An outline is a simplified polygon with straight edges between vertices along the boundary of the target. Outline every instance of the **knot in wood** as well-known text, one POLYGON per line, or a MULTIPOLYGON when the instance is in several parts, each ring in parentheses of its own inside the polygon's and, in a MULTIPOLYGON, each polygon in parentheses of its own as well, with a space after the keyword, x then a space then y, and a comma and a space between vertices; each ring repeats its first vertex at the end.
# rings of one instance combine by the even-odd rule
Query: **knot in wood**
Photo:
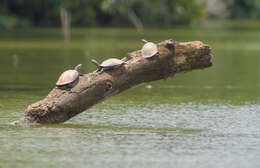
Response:
POLYGON ((113 87, 113 85, 112 81, 108 80, 104 83, 106 84, 105 91, 106 92, 110 91, 113 87))

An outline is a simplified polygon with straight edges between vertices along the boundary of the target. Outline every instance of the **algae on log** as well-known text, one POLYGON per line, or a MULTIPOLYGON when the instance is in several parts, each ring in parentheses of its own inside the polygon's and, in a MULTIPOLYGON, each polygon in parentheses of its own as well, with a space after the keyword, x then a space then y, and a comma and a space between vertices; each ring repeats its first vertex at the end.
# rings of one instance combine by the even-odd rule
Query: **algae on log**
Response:
POLYGON ((199 41, 189 42, 178 42, 170 40, 166 40, 158 44, 159 55, 153 57, 149 59, 142 57, 140 50, 127 54, 122 60, 131 62, 130 64, 126 64, 118 68, 108 71, 99 74, 99 73, 94 72, 80 76, 79 81, 72 89, 63 89, 55 88, 49 93, 47 97, 31 105, 27 108, 23 117, 19 120, 13 123, 21 125, 26 124, 51 124, 64 122, 109 97, 144 82, 149 82, 162 79, 165 79, 177 73, 210 67, 212 65, 211 60, 211 48, 199 41))

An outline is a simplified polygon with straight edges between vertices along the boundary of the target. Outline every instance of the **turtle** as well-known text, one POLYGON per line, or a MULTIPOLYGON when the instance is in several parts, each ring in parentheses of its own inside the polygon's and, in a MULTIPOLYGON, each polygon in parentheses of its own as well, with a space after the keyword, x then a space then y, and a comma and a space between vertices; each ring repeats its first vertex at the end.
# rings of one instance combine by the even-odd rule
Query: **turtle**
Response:
POLYGON ((63 72, 56 83, 56 86, 59 88, 63 87, 67 87, 71 88, 72 87, 78 82, 80 74, 79 73, 80 67, 81 69, 82 64, 78 64, 73 70, 67 70, 63 72))
POLYGON ((103 73, 102 72, 107 70, 111 70, 115 68, 119 67, 125 64, 129 64, 129 62, 126 62, 119 59, 113 58, 109 58, 111 59, 108 59, 104 61, 103 61, 100 65, 97 61, 93 59, 91 60, 93 64, 95 64, 98 68, 99 69, 95 72, 103 73))
POLYGON ((158 50, 157 45, 151 42, 149 42, 143 39, 142 41, 145 43, 141 50, 142 54, 143 57, 146 58, 151 58, 159 54, 158 50))

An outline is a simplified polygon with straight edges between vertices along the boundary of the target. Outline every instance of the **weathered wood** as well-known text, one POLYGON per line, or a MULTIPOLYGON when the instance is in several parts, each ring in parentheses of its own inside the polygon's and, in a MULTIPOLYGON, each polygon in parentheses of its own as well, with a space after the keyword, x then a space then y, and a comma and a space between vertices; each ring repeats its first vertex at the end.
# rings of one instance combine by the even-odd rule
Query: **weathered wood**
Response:
POLYGON ((49 124, 65 122, 74 116, 80 113, 111 96, 119 93, 134 86, 144 82, 149 82, 162 79, 165 79, 177 73, 210 67, 212 65, 211 60, 211 50, 208 46, 199 41, 189 42, 175 42, 171 40, 166 40, 158 44, 159 55, 148 59, 142 57, 140 50, 128 54, 121 60, 130 61, 130 64, 126 64, 116 69, 101 73, 101 74, 94 72, 80 76, 79 81, 76 86, 71 89, 63 90, 64 89, 55 88, 49 93, 47 97, 29 106, 25 111, 24 117, 13 123, 18 124, 49 124))

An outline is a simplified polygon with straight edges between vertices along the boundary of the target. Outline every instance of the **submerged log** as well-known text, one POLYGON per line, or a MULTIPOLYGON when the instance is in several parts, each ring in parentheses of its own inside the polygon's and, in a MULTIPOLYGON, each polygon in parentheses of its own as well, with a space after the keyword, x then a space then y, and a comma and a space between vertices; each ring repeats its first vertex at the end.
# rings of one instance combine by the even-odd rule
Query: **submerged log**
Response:
POLYGON ((156 56, 149 59, 143 58, 140 50, 127 54, 122 60, 131 62, 130 64, 126 64, 116 69, 100 73, 94 72, 80 76, 78 83, 72 89, 65 89, 55 88, 48 94, 46 98, 28 106, 23 117, 19 120, 14 122, 14 124, 48 124, 61 123, 66 121, 96 104, 111 96, 118 94, 127 89, 144 82, 149 82, 162 79, 165 79, 177 73, 206 68, 211 66, 211 48, 199 41, 189 42, 175 42, 171 40, 166 40, 158 44, 159 55, 156 56))

